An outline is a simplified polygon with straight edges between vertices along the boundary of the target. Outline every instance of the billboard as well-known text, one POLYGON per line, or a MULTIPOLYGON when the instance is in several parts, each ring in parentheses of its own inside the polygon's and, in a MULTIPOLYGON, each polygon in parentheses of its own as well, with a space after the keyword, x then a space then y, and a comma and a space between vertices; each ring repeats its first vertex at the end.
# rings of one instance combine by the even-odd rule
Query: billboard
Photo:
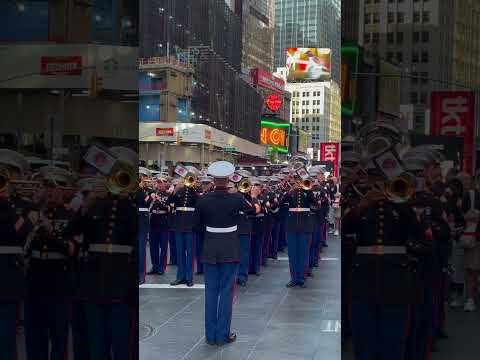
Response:
POLYGON ((251 70, 250 75, 251 75, 254 85, 258 86, 274 91, 281 93, 284 93, 285 89, 285 84, 284 80, 275 76, 269 72, 261 68, 255 68, 251 70))
POLYGON ((325 161, 332 162, 333 164, 333 176, 337 177, 339 173, 340 153, 340 145, 339 143, 335 143, 331 142, 333 143, 321 143, 320 146, 320 161, 325 161))
POLYGON ((277 122, 269 120, 261 120, 261 127, 260 140, 261 144, 266 145, 271 149, 277 152, 288 153, 288 147, 289 145, 288 140, 290 129, 290 124, 283 122, 277 122))
POLYGON ((471 91, 434 91, 431 95, 431 134, 437 136, 452 136, 462 138, 464 147, 463 170, 470 173, 474 172, 474 154, 475 150, 474 145, 475 121, 475 94, 471 91))
POLYGON ((329 81, 331 78, 331 49, 321 48, 287 48, 286 65, 288 73, 287 76, 287 80, 292 82, 311 81, 329 81))

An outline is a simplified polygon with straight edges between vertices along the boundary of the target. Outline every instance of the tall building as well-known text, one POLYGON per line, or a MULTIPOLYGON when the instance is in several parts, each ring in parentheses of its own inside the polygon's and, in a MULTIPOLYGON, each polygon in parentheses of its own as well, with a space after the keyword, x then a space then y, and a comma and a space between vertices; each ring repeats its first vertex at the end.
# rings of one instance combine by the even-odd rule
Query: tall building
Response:
POLYGON ((360 16, 363 26, 363 44, 368 51, 391 63, 398 65, 401 72, 410 74, 413 78, 403 78, 401 82, 401 104, 406 105, 410 103, 413 107, 413 131, 423 133, 426 129, 426 111, 429 107, 431 91, 449 88, 445 84, 452 81, 453 65, 452 52, 454 28, 453 0, 431 0, 427 1, 411 0, 396 1, 390 0, 362 0, 361 4, 360 16))
POLYGON ((240 0, 236 2, 236 13, 241 19, 243 25, 242 42, 242 67, 247 71, 254 68, 261 68, 268 71, 273 71, 273 58, 274 14, 274 0, 240 0))
POLYGON ((332 77, 335 82, 340 83, 341 45, 341 0, 275 0, 275 67, 283 67, 286 63, 286 48, 293 47, 313 47, 328 48, 332 49, 332 77))
MULTIPOLYGON (((340 99, 338 86, 332 81, 329 82, 291 83, 287 82, 285 88, 291 95, 291 101, 290 122, 301 130, 306 131, 310 136, 309 146, 315 150, 319 150, 321 142, 340 141, 340 99), (332 118, 332 111, 335 113, 332 118)), ((287 71, 286 68, 278 68, 275 75, 286 80, 287 71)))
POLYGON ((140 31, 144 34, 140 47, 140 53, 146 63, 141 66, 141 83, 146 85, 140 89, 140 130, 142 138, 149 142, 149 146, 141 146, 141 154, 145 160, 156 160, 161 153, 160 163, 181 161, 204 164, 224 156, 235 162, 232 152, 259 157, 265 156, 264 146, 260 146, 260 122, 263 99, 253 86, 242 78, 242 21, 224 0, 141 0, 140 5, 140 31), (166 149, 164 144, 173 145, 166 149))
POLYGON ((341 19, 341 31, 342 43, 356 44, 360 44, 360 36, 359 38, 360 30, 360 24, 359 22, 360 18, 359 14, 360 6, 360 1, 356 0, 342 0, 341 19))

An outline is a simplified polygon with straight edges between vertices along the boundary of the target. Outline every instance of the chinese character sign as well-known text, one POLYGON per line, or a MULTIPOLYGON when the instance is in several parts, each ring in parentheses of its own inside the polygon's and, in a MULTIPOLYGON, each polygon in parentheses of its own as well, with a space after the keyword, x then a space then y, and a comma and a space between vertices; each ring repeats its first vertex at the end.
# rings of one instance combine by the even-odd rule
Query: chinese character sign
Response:
POLYGON ((321 143, 320 152, 320 161, 328 161, 333 163, 333 174, 336 178, 338 175, 339 159, 340 153, 340 149, 339 143, 321 143))
POLYGON ((431 99, 431 131, 432 135, 441 136, 454 136, 463 138, 464 144, 464 170, 471 173, 474 169, 474 154, 475 150, 474 146, 475 118, 475 101, 474 92, 468 91, 438 91, 432 92, 431 99))

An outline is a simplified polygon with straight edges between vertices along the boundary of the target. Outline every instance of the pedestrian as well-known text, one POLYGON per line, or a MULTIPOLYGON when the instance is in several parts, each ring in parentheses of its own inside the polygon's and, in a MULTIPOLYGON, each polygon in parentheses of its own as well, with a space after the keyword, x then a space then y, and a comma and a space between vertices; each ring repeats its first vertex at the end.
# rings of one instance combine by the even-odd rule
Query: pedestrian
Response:
MULTIPOLYGON (((215 190, 201 197, 196 206, 198 210, 201 222, 206 228, 204 243, 203 259, 205 275, 205 331, 207 345, 221 345, 234 342, 237 335, 231 331, 231 323, 235 288, 238 266, 240 260, 241 248, 237 225, 240 212, 249 213, 255 211, 255 207, 248 203, 240 193, 229 193, 227 187, 229 182, 229 178, 235 171, 234 165, 225 161, 219 161, 211 164, 208 169, 209 174, 214 177, 215 190)), ((254 191, 251 198, 258 196, 254 191)))

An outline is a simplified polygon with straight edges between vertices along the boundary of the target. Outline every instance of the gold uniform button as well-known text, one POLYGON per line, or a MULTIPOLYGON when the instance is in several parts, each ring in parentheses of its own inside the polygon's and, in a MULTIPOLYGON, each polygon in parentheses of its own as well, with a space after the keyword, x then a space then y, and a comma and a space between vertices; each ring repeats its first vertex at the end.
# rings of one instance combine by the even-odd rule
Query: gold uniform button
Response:
POLYGON ((115 206, 114 207, 113 205, 112 210, 114 213, 117 209, 117 207, 115 206))
POLYGON ((112 213, 111 215, 111 219, 115 219, 116 217, 116 215, 112 213))
POLYGON ((108 243, 111 241, 110 237, 107 237, 106 240, 107 244, 108 243))

